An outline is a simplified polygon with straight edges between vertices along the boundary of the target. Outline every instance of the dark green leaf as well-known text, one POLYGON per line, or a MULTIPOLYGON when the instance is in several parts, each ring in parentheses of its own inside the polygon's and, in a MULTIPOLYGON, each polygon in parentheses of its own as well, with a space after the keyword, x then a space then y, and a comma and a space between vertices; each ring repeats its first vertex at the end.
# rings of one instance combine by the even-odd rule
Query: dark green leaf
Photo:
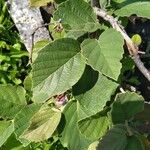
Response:
POLYGON ((126 137, 127 132, 125 126, 121 125, 117 125, 115 126, 111 129, 108 132, 102 139, 97 147, 97 150, 124 150, 125 146, 126 148, 127 142, 127 135, 126 137))
POLYGON ((142 142, 139 138, 135 136, 130 136, 132 137, 128 137, 127 140, 127 144, 124 150, 145 150, 144 146, 142 142))
POLYGON ((118 123, 122 123, 131 118, 136 114, 140 112, 144 109, 144 101, 143 97, 135 93, 129 92, 125 92, 127 93, 122 93, 117 95, 116 98, 115 102, 113 104, 111 112, 112 120, 114 124, 118 123))
POLYGON ((99 74, 97 73, 99 72, 94 71, 90 66, 86 66, 86 67, 82 76, 78 82, 73 86, 73 95, 76 96, 84 93, 89 90, 94 86, 98 79, 99 74))
POLYGON ((136 114, 135 118, 138 120, 144 121, 145 122, 149 122, 150 124, 150 116, 149 118, 150 114, 150 104, 149 103, 145 103, 144 106, 144 110, 141 112, 137 114, 136 114))

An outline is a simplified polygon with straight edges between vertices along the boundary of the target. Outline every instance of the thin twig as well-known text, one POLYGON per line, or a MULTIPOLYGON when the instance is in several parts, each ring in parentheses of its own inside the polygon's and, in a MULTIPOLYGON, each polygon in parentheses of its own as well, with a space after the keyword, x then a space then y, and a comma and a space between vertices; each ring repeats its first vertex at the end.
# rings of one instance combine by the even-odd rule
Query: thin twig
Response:
MULTIPOLYGON (((37 30, 43 27, 54 24, 52 23, 47 23, 45 24, 44 24, 36 28, 31 35, 31 40, 32 38, 31 42, 32 44, 29 58, 29 63, 32 63, 32 56, 34 44, 34 36, 37 30)), ((54 39, 51 33, 49 32, 50 37, 53 42, 54 39)))
POLYGON ((150 73, 145 67, 143 63, 140 59, 139 55, 138 54, 139 49, 138 46, 135 45, 131 39, 127 34, 123 27, 122 27, 116 19, 112 16, 107 14, 107 12, 103 10, 96 7, 94 7, 94 10, 98 16, 102 17, 102 18, 110 23, 112 27, 118 31, 119 32, 120 32, 123 37, 125 41, 129 52, 132 57, 133 60, 138 68, 142 73, 148 80, 149 82, 150 80, 150 73))

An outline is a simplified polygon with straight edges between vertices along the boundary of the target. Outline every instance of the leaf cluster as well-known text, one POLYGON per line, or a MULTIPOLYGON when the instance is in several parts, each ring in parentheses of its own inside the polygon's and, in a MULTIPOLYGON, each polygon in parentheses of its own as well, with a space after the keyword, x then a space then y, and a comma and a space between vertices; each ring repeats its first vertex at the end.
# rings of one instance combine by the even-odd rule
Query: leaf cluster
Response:
MULTIPOLYGON (((132 73, 135 69, 135 66, 126 50, 123 39, 120 33, 115 30, 105 21, 97 17, 91 5, 90 1, 84 0, 61 0, 53 2, 57 7, 53 15, 53 23, 48 26, 55 41, 41 41, 35 44, 32 57, 33 61, 31 65, 32 69, 30 75, 25 79, 24 88, 20 86, 4 85, 0 85, 0 114, 1 118, 0 125, 0 146, 5 149, 9 146, 13 144, 10 139, 17 140, 16 144, 10 148, 21 146, 22 149, 31 149, 32 145, 36 150, 36 146, 42 149, 64 149, 63 147, 69 150, 135 150, 148 150, 150 146, 149 140, 147 139, 148 133, 144 135, 140 133, 138 126, 145 122, 149 122, 148 116, 149 110, 145 111, 144 107, 149 107, 149 104, 145 104, 144 99, 140 93, 131 89, 132 84, 136 85, 138 84, 135 77, 128 83, 125 75, 128 71, 132 73), (31 92, 30 100, 26 100, 26 92, 31 92), (62 30, 56 30, 60 25, 62 30)), ((116 0, 111 1, 104 0, 99 2, 101 8, 105 8, 109 13, 118 18, 118 21, 122 21, 124 28, 128 22, 131 15, 135 13, 138 17, 150 19, 150 15, 147 10, 150 8, 150 2, 145 1, 139 2, 140 1, 116 0), (125 19, 128 21, 125 25, 123 21, 125 19)), ((31 6, 44 6, 47 1, 37 0, 30 0, 31 6)))

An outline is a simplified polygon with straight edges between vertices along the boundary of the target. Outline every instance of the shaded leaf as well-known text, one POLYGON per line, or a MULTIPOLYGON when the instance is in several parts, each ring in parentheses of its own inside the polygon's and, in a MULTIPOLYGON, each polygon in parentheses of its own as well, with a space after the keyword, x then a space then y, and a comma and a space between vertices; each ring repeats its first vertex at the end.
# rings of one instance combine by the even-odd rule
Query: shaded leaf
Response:
POLYGON ((146 138, 144 136, 140 136, 140 138, 143 142, 143 143, 145 146, 145 150, 149 150, 150 148, 150 141, 146 138))
POLYGON ((43 102, 47 100, 49 98, 55 95, 58 95, 64 92, 72 87, 80 78, 84 70, 85 66, 85 58, 79 53, 80 49, 80 47, 79 43, 75 40, 66 38, 67 39, 59 39, 49 44, 41 50, 39 51, 38 56, 34 62, 32 68, 33 68, 32 72, 33 78, 33 101, 38 102, 43 102))
POLYGON ((125 126, 121 125, 117 125, 115 126, 111 129, 108 132, 102 139, 99 144, 97 148, 97 150, 124 150, 125 146, 126 148, 127 142, 127 135, 126 137, 127 132, 125 126))
POLYGON ((92 88, 96 83, 98 79, 99 74, 89 66, 87 65, 85 68, 84 72, 82 76, 78 82, 73 86, 73 95, 76 96, 84 93, 92 88))
POLYGON ((144 110, 141 112, 137 114, 136 114, 135 118, 138 120, 145 121, 145 122, 149 122, 150 124, 150 116, 149 118, 150 114, 150 104, 149 103, 145 103, 144 106, 144 110))
POLYGON ((115 91, 118 85, 114 82, 110 80, 106 77, 100 74, 99 73, 99 77, 96 83, 93 88, 83 94, 80 95, 75 98, 78 100, 79 104, 78 111, 79 109, 79 119, 81 119, 94 115, 103 110, 104 106, 105 106, 107 101, 110 101, 112 95, 115 91))
POLYGON ((23 147, 23 146, 20 142, 16 140, 16 138, 14 134, 13 133, 3 145, 4 146, 0 147, 0 150, 30 150, 32 149, 28 147, 30 146, 26 147, 23 147))
POLYGON ((132 137, 128 137, 127 140, 127 144, 124 150, 145 150, 144 146, 142 142, 139 138, 135 136, 130 136, 132 137))
POLYGON ((125 92, 127 93, 122 93, 117 95, 116 98, 115 102, 113 103, 111 112, 112 120, 114 124, 118 123, 122 123, 131 118, 136 114, 140 112, 144 109, 144 101, 143 97, 135 93, 129 92, 125 92))

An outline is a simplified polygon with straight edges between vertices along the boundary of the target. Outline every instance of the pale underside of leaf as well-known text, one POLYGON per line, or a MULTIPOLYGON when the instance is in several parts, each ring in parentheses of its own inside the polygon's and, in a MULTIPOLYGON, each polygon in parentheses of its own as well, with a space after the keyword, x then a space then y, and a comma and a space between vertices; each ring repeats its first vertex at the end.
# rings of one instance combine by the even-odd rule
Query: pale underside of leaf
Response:
POLYGON ((36 113, 33 117, 30 122, 31 122, 30 127, 25 131, 21 137, 33 142, 39 142, 45 140, 46 140, 51 137, 53 133, 57 127, 57 126, 59 123, 61 116, 61 112, 59 111, 54 111, 51 109, 47 107, 48 108, 43 108, 36 113))

